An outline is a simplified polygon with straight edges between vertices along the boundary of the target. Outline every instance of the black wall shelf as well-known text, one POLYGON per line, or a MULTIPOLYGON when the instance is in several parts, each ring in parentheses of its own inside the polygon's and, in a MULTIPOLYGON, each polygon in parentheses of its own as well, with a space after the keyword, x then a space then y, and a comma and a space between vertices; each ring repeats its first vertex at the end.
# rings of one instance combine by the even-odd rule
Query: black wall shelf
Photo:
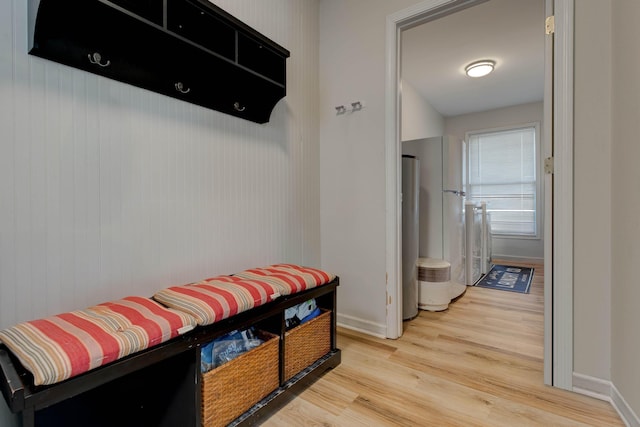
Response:
POLYGON ((30 26, 29 53, 47 59, 228 114, 258 123, 267 123, 275 104, 286 95, 286 60, 290 55, 289 51, 206 0, 30 0, 29 6, 30 26))

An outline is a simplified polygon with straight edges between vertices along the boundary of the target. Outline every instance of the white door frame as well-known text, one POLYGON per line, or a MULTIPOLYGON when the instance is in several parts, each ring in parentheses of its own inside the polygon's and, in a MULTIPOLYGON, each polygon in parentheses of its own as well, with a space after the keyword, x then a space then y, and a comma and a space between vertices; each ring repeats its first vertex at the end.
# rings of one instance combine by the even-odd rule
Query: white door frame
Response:
MULTIPOLYGON (((555 167, 553 179, 553 213, 545 208, 545 217, 552 214, 552 218, 545 218, 545 229, 551 228, 553 238, 552 255, 545 249, 545 266, 551 265, 550 269, 545 268, 545 340, 544 377, 547 384, 570 390, 572 386, 573 354, 573 134, 573 0, 553 0, 555 19, 555 34, 553 38, 553 128, 555 167)), ((469 6, 484 0, 427 0, 388 16, 386 22, 386 113, 385 117, 386 219, 387 315, 387 337, 393 339, 402 336, 402 287, 400 270, 401 260, 401 186, 400 95, 400 34, 401 30, 469 6)))

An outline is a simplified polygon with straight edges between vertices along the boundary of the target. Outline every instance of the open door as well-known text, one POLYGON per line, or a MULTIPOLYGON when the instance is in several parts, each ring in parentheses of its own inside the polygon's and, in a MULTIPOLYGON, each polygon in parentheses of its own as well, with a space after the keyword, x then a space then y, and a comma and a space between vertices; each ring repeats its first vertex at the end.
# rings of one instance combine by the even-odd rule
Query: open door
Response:
MULTIPOLYGON (((547 16, 555 16, 555 31, 547 37, 545 52, 546 56, 545 97, 544 158, 550 158, 549 174, 545 174, 545 272, 544 380, 546 384, 570 390, 572 386, 573 356, 573 129, 573 16, 574 0, 545 0, 547 16)), ((402 30, 480 3, 487 0, 432 0, 406 8, 388 16, 386 24, 386 105, 385 130, 386 186, 387 283, 387 338, 396 338, 402 335, 401 303, 402 299, 402 280, 399 275, 401 237, 400 168, 401 149, 400 130, 400 34, 402 30)))
MULTIPOLYGON (((553 156, 553 53, 554 49, 553 34, 545 24, 546 37, 545 42, 545 65, 544 124, 542 132, 543 150, 543 158, 545 162, 544 181, 544 261, 544 276, 545 280, 544 299, 544 383, 548 385, 553 384, 553 299, 553 221, 545 222, 553 217, 553 174, 550 168, 553 156)), ((545 0, 545 15, 549 17, 553 16, 553 0, 545 0)))

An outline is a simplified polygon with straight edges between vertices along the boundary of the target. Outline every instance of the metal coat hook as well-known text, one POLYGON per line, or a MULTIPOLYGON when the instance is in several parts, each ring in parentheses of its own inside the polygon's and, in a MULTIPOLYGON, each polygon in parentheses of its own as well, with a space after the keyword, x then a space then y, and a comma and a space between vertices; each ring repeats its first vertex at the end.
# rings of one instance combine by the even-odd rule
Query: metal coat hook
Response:
POLYGON ((336 115, 343 115, 343 114, 356 112, 361 110, 365 107, 364 106, 363 102, 359 101, 355 101, 350 103, 351 108, 349 109, 343 105, 339 105, 335 107, 336 111, 336 115))
POLYGON ((105 62, 102 62, 102 58, 100 53, 96 52, 92 53, 94 54, 87 54, 89 62, 95 65, 99 65, 101 67, 108 67, 110 64, 110 60, 106 60, 105 62))
POLYGON ((178 82, 174 84, 176 90, 181 93, 185 94, 190 92, 190 88, 185 88, 183 83, 182 82, 178 82))

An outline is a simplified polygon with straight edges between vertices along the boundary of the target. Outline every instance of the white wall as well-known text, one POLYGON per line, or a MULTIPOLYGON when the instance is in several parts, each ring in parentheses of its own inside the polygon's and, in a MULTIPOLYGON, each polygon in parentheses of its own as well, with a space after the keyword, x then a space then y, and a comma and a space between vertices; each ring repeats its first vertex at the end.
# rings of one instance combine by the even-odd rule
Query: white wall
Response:
POLYGON ((638 119, 640 115, 640 60, 637 47, 640 40, 640 29, 637 24, 640 19, 640 3, 635 0, 611 1, 613 8, 612 28, 613 32, 613 63, 611 80, 613 84, 612 159, 612 178, 611 182, 612 198, 612 274, 611 278, 612 296, 612 379, 616 387, 635 413, 635 425, 640 425, 640 376, 637 371, 640 358, 640 336, 637 329, 640 324, 640 286, 638 282, 638 261, 640 257, 640 194, 638 186, 640 182, 640 169, 637 164, 640 159, 640 146, 638 142, 638 119))
MULTIPOLYGON (((638 38, 637 30, 627 20, 638 20, 636 0, 580 0, 575 2, 575 98, 574 255, 574 369, 577 373, 608 381, 612 372, 637 413, 640 406, 637 395, 640 391, 634 360, 639 360, 637 334, 630 330, 639 320, 631 306, 638 304, 636 281, 632 273, 635 262, 629 260, 629 255, 636 255, 639 228, 630 215, 639 207, 636 202, 638 169, 628 164, 638 159, 634 125, 638 116, 636 106, 632 101, 636 96, 637 55, 625 59, 631 67, 627 76, 615 86, 620 97, 629 90, 618 109, 631 108, 623 114, 624 121, 616 132, 617 158, 626 166, 622 172, 616 164, 616 185, 635 196, 626 201, 622 192, 612 203, 621 222, 613 229, 610 196, 612 188, 610 98, 611 94, 610 27, 610 6, 616 4, 617 19, 622 26, 618 33, 617 64, 631 51, 638 38), (625 256, 615 264, 621 267, 619 272, 612 273, 610 234, 614 232, 614 252, 625 256), (605 58, 595 66, 587 67, 586 61, 594 57, 605 58), (611 300, 612 274, 618 285, 611 300), (611 323, 612 312, 616 323, 611 323)), ((385 320, 385 259, 384 117, 385 17, 418 1, 321 0, 320 5, 321 27, 320 117, 321 135, 322 250, 323 265, 339 272, 343 277, 338 310, 348 315, 346 320, 373 331, 382 332, 385 320), (334 117, 332 104, 345 97, 366 99, 370 107, 358 116, 334 117)), ((455 133, 445 128, 445 134, 455 133)))
POLYGON ((362 329, 380 335, 386 335, 386 297, 385 136, 385 22, 387 15, 415 3, 415 0, 321 0, 320 5, 320 137, 322 259, 323 267, 341 276, 341 285, 338 289, 338 320, 341 324, 362 329), (356 113, 337 116, 333 106, 356 100, 366 101, 365 109, 356 113))
POLYGON ((612 229, 611 198, 611 43, 611 2, 598 0, 575 1, 575 13, 574 88, 575 94, 574 111, 574 279, 574 372, 606 380, 611 379, 611 278, 611 233, 612 229), (602 58, 595 65, 591 59, 595 56, 602 58))
MULTIPOLYGON (((445 118, 445 134, 454 136, 460 140, 464 140, 467 132, 537 122, 541 124, 540 130, 543 135, 543 102, 536 102, 527 104, 452 117, 445 118)), ((505 259, 538 261, 542 263, 544 256, 544 246, 543 242, 544 228, 544 222, 541 217, 540 223, 539 238, 529 238, 525 239, 492 237, 492 254, 494 258, 505 259)), ((540 179, 542 179, 543 168, 541 162, 538 172, 540 179)), ((542 188, 538 200, 545 200, 542 188)))
MULTIPOLYGON (((149 295, 157 289, 282 260, 320 267, 320 206, 318 104, 318 2, 306 0, 219 0, 215 2, 290 50, 287 95, 276 107, 268 124, 260 125, 27 55, 26 1, 0 0, 0 249, 0 327, 133 294, 149 295)), ((6 405, 0 402, 0 426, 11 425, 6 405)))
POLYGON ((420 95, 410 83, 404 80, 401 84, 401 141, 408 141, 440 136, 444 135, 444 117, 434 109, 424 97, 420 95))
POLYGON ((640 18, 640 3, 634 0, 583 0, 575 2, 575 81, 574 204, 576 213, 574 222, 574 372, 585 377, 606 380, 611 386, 610 394, 630 425, 640 425, 640 377, 637 373, 637 362, 640 358, 640 340, 638 336, 640 290, 637 279, 637 265, 640 258, 640 221, 637 213, 640 206, 640 195, 638 191, 640 146, 636 143, 640 113, 640 57, 629 52, 636 52, 640 33, 637 23, 640 18), (592 60, 594 56, 602 59, 595 65, 592 60))

